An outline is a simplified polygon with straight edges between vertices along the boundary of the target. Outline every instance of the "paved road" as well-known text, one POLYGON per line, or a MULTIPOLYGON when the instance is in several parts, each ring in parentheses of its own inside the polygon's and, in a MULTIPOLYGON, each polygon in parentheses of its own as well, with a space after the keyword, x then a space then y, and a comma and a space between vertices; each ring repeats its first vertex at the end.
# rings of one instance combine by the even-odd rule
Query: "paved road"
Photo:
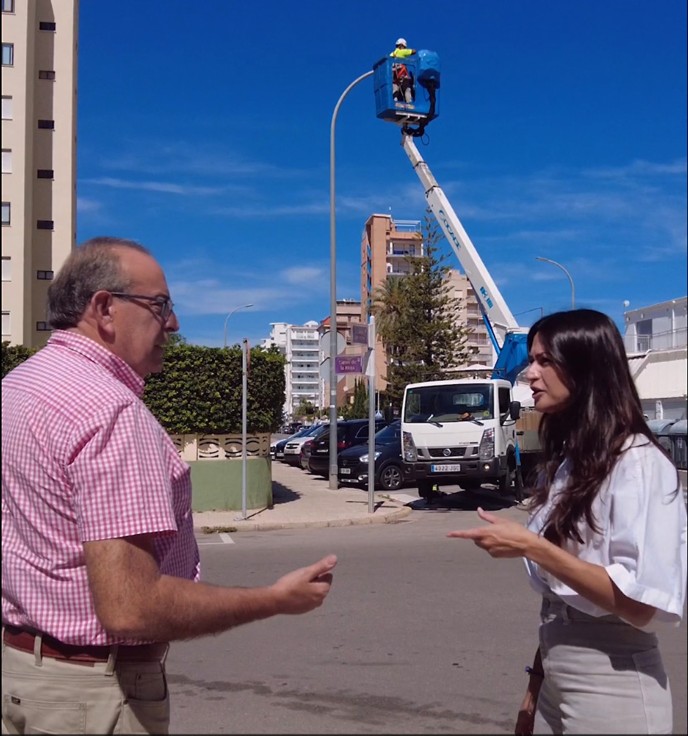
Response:
MULTIPOLYGON (((172 733, 322 734, 439 734, 512 733, 514 715, 527 681, 522 667, 529 662, 535 649, 538 599, 529 589, 520 560, 493 560, 470 543, 445 538, 447 530, 472 526, 476 517, 471 510, 446 509, 414 511, 408 520, 393 525, 239 533, 202 539, 203 576, 210 581, 244 585, 267 584, 283 573, 332 551, 340 555, 333 590, 323 608, 304 616, 281 617, 249 625, 221 635, 173 645, 168 661, 172 708, 172 733)), ((675 697, 675 733, 686 733, 686 624, 662 634, 663 649, 675 697)), ((521 520, 523 512, 511 507, 497 512, 521 520)))

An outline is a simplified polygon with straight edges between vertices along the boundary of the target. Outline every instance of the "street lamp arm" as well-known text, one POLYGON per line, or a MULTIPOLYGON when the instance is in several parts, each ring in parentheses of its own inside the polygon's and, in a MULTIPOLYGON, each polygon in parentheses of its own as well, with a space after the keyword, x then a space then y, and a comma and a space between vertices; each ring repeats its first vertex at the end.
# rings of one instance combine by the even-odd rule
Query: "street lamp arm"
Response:
POLYGON ((227 347, 227 329, 229 318, 237 311, 241 309, 253 307, 255 305, 251 304, 240 305, 229 312, 226 316, 224 322, 224 326, 223 347, 227 347))
POLYGON ((561 264, 551 259, 543 257, 536 257, 536 260, 547 262, 559 268, 564 272, 568 279, 570 284, 571 290, 571 308, 575 310, 575 288, 573 279, 571 275, 567 269, 561 264))

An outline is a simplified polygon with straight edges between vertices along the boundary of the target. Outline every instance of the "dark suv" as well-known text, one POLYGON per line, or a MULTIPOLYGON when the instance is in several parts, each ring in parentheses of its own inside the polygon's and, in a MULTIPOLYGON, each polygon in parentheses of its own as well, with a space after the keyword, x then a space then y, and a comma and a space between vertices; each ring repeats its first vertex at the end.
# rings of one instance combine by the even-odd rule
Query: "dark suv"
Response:
MULTIPOLYGON (((353 419, 337 422, 337 452, 352 446, 368 442, 369 419, 353 419)), ((330 427, 313 439, 310 449, 310 456, 308 460, 308 469, 311 473, 325 477, 329 477, 329 457, 330 427)), ((375 419, 375 433, 386 426, 388 421, 375 419)))

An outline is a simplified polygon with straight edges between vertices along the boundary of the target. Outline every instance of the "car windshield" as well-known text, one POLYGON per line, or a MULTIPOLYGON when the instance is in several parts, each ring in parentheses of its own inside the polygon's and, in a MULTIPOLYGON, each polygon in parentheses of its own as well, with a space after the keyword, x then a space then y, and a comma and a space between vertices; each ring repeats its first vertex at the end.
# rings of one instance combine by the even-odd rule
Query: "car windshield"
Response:
POLYGON ((304 427, 290 437, 290 439, 292 439, 307 436, 310 432, 314 431, 312 426, 307 426, 309 427, 304 427))
POLYGON ((491 384, 477 384, 461 385, 454 384, 421 386, 407 389, 404 403, 404 421, 413 423, 434 422, 459 422, 473 419, 480 420, 493 418, 492 408, 493 404, 492 395, 493 388, 491 384))
POLYGON ((401 436, 401 429, 399 421, 396 421, 378 431, 375 435, 375 443, 377 444, 384 445, 399 444, 401 436))

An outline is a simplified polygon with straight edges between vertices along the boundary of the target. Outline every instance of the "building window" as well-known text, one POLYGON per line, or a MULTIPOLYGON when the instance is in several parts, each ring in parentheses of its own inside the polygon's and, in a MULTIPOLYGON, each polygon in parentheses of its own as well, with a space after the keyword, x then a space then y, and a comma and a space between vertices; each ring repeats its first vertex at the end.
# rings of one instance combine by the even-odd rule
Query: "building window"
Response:
POLYGON ((2 202, 2 208, 1 206, 2 216, 2 225, 6 226, 10 225, 11 221, 11 206, 9 202, 2 202))
POLYGON ((41 331, 50 331, 51 329, 46 321, 40 321, 36 322, 36 330, 40 332, 41 331))
POLYGON ((2 149, 1 169, 2 173, 12 173, 12 153, 11 149, 2 149))
POLYGON ((2 0, 2 12, 7 13, 13 13, 14 11, 14 0, 2 0))
POLYGON ((37 229, 50 230, 54 229, 54 220, 37 220, 36 225, 37 229))
POLYGON ((2 311, 2 335, 3 337, 11 335, 10 312, 2 311))
POLYGON ((37 169, 37 179, 54 179, 54 170, 50 169, 37 169))
POLYGON ((39 21, 39 30, 46 31, 56 31, 56 23, 48 21, 39 21))
POLYGON ((42 119, 38 119, 38 129, 45 129, 54 130, 55 124, 54 120, 42 119))
POLYGON ((12 280, 12 265, 11 258, 7 256, 2 256, 2 280, 3 282, 12 280))
POLYGON ((11 43, 2 43, 2 66, 13 66, 14 62, 14 45, 11 43))
POLYGON ((55 71, 49 70, 39 70, 39 71, 38 75, 39 79, 50 80, 55 80, 55 71))
POLYGON ((2 120, 9 120, 13 119, 13 98, 10 96, 2 95, 2 120))
POLYGON ((54 276, 54 272, 52 271, 39 270, 38 272, 37 270, 37 279, 40 280, 52 280, 54 276))

